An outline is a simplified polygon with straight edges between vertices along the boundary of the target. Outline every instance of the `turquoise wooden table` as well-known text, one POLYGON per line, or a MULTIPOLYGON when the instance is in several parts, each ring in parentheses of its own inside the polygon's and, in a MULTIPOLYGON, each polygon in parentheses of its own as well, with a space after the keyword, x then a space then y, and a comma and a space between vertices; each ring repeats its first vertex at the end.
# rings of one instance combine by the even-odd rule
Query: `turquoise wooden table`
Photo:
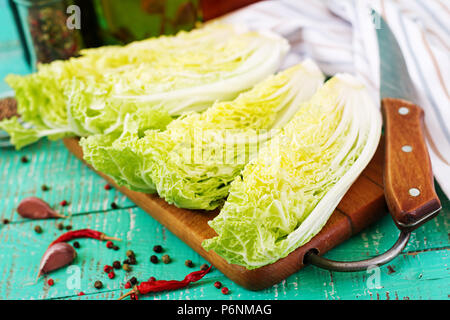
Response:
MULTIPOLYGON (((43 140, 18 152, 13 149, 0 149, 0 219, 11 220, 8 224, 0 224, 0 299, 115 299, 125 292, 124 284, 132 276, 144 281, 152 275, 158 279, 183 279, 186 274, 197 269, 206 261, 123 195, 114 190, 104 190, 105 181, 90 170, 67 151, 61 142, 43 140), (57 229, 58 220, 31 221, 19 217, 15 210, 20 200, 28 196, 40 197, 71 218, 61 221, 66 225, 71 225, 74 229, 87 228, 96 229, 124 240, 115 243, 121 248, 117 251, 107 249, 104 242, 88 239, 78 240, 81 246, 77 251, 78 255, 72 266, 58 270, 36 281, 39 262, 48 244, 62 232, 57 229), (127 249, 135 251, 138 263, 128 275, 122 270, 117 271, 115 279, 109 279, 102 270, 104 264, 110 264, 115 260, 124 260, 127 249), (158 244, 164 247, 164 254, 170 255, 172 261, 168 264, 150 262, 153 246, 158 244), (93 287, 96 280, 101 280, 105 286, 99 290, 93 287), (194 268, 184 266, 185 259, 193 260, 194 268), (36 225, 40 225, 44 233, 38 234, 33 230, 36 225), (64 208, 58 204, 64 199, 70 204, 64 208), (51 277, 56 283, 50 287, 46 280, 51 277), (47 191, 40 190, 43 184, 51 188, 47 191), (29 159, 27 163, 20 162, 23 155, 29 159), (117 203, 118 208, 112 209, 111 202, 117 203), (78 292, 84 292, 85 296, 78 296, 78 292)), ((181 290, 147 295, 143 299, 313 299, 446 299, 450 298, 449 243, 450 202, 438 187, 438 193, 443 204, 443 210, 439 216, 414 232, 408 245, 402 254, 388 265, 367 272, 347 273, 328 272, 314 267, 307 267, 278 284, 259 292, 248 291, 234 284, 217 270, 213 270, 200 282, 181 290), (212 285, 218 280, 230 289, 230 293, 225 296, 212 285)), ((394 243, 398 235, 398 231, 388 215, 379 222, 328 253, 326 257, 333 259, 363 259, 385 251, 394 243)), ((29 73, 24 61, 12 20, 6 7, 6 0, 1 0, 0 5, 0 79, 8 73, 29 73)), ((2 80, 0 87, 0 93, 9 90, 2 80)))

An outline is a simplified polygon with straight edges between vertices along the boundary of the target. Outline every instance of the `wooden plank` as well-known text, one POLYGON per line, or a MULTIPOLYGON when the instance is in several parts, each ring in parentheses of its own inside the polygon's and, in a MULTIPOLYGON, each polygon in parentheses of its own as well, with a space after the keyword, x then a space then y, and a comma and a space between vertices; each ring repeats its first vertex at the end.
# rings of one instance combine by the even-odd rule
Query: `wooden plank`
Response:
MULTIPOLYGON (((215 232, 208 226, 207 222, 216 216, 217 212, 201 212, 177 208, 167 203, 156 195, 150 195, 132 191, 126 188, 117 186, 110 178, 98 171, 99 175, 106 179, 140 207, 150 214, 178 237, 232 280, 245 288, 253 290, 260 290, 279 282, 302 268, 304 255, 313 248, 322 254, 349 238, 354 232, 359 231, 376 220, 384 213, 383 208, 384 197, 381 187, 365 177, 360 177, 356 183, 356 187, 350 190, 343 200, 344 210, 335 211, 321 232, 310 241, 287 256, 272 264, 254 270, 250 270, 227 262, 213 251, 205 251, 201 245, 202 241, 214 236, 215 232)), ((78 159, 83 160, 82 151, 76 138, 63 139, 65 145, 78 159)))

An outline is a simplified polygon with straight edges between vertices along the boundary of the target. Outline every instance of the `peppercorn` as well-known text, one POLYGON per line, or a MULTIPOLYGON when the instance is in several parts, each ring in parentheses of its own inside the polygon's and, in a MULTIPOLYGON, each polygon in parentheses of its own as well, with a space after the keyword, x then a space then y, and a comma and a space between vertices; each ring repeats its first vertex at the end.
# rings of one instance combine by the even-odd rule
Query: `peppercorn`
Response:
POLYGON ((53 286, 54 284, 54 280, 50 278, 50 279, 47 280, 47 284, 50 286, 53 286))
POLYGON ((112 279, 116 276, 115 275, 114 271, 110 271, 108 274, 108 276, 111 280, 112 279))
POLYGON ((95 280, 94 287, 97 289, 101 289, 103 287, 103 283, 101 281, 97 280, 96 282, 95 280))
POLYGON ((137 261, 135 257, 134 256, 130 256, 132 257, 128 257, 130 258, 126 260, 128 260, 130 265, 136 265, 137 263, 137 261))
POLYGON ((171 260, 169 255, 166 254, 162 256, 162 260, 164 264, 166 264, 170 263, 171 260))
POLYGON ((135 253, 131 250, 127 250, 126 255, 128 257, 135 256, 135 253))
POLYGON ((68 202, 66 200, 62 200, 60 203, 61 206, 67 206, 68 202))
POLYGON ((27 157, 26 156, 22 156, 21 158, 21 162, 23 163, 27 163, 29 161, 27 157))
POLYGON ((118 205, 114 202, 111 203, 111 208, 114 209, 118 209, 118 205))
POLYGON ((124 288, 127 289, 131 288, 131 284, 132 283, 128 282, 126 284, 125 282, 124 288))
POLYGON ((227 287, 223 287, 221 290, 222 293, 226 295, 227 294, 229 293, 229 289, 227 287))
POLYGON ((206 264, 202 264, 200 268, 200 270, 204 271, 208 269, 210 267, 206 264))
POLYGON ((214 286, 218 289, 220 289, 222 285, 221 282, 217 281, 214 283, 214 286))
POLYGON ((121 268, 121 264, 120 261, 114 261, 112 266, 113 266, 114 269, 119 269, 121 268))
POLYGON ((156 245, 153 247, 153 251, 156 253, 160 253, 164 250, 163 249, 161 245, 156 245))
POLYGON ((106 273, 109 273, 112 269, 112 267, 108 265, 106 265, 103 267, 103 271, 106 273))
POLYGON ((85 293, 81 291, 76 295, 81 296, 85 295, 85 293))
POLYGON ((118 251, 119 249, 120 248, 116 245, 113 245, 112 248, 113 250, 118 251))
POLYGON ((59 230, 63 230, 64 228, 64 227, 63 223, 58 223, 57 226, 58 231, 59 230))
POLYGON ((122 267, 122 269, 126 271, 126 272, 130 272, 132 269, 129 264, 123 264, 122 267))
POLYGON ((71 230, 72 228, 72 226, 70 225, 68 225, 66 226, 65 227, 66 230, 71 230))
POLYGON ((156 278, 153 276, 152 276, 147 280, 151 282, 152 281, 156 281, 156 278))
POLYGON ((4 225, 8 224, 10 221, 8 219, 4 219, 2 220, 3 224, 6 224, 4 225))
POLYGON ((44 191, 44 192, 49 190, 50 188, 46 185, 45 184, 41 186, 41 190, 44 191))
POLYGON ((107 184, 105 184, 104 189, 106 190, 110 190, 112 188, 111 185, 107 184))
POLYGON ((106 247, 110 249, 114 246, 113 242, 111 241, 107 241, 106 243, 106 247))
POLYGON ((158 257, 156 255, 153 255, 150 257, 150 261, 155 264, 158 263, 158 257))
POLYGON ((129 266, 130 262, 129 259, 124 259, 126 260, 123 260, 122 264, 128 264, 129 266))
POLYGON ((39 234, 42 233, 43 230, 42 229, 39 225, 37 225, 34 227, 34 231, 39 234))
POLYGON ((189 267, 193 267, 193 262, 190 260, 186 260, 185 263, 186 266, 189 267))
POLYGON ((78 249, 79 247, 80 249, 80 245, 78 241, 75 241, 73 244, 74 247, 78 249))
POLYGON ((129 281, 132 285, 138 284, 136 283, 138 282, 136 277, 132 277, 129 281))

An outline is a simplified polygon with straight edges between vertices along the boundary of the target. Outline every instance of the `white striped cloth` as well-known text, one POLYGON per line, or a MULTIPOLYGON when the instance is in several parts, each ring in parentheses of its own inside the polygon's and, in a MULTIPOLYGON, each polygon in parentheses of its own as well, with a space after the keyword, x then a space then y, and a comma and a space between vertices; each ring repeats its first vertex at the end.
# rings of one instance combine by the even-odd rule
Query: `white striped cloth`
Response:
POLYGON ((223 17, 222 20, 233 23, 244 24, 255 30, 268 29, 287 38, 292 46, 283 68, 292 65, 309 56, 316 61, 324 73, 331 75, 340 72, 349 72, 361 79, 371 90, 375 99, 379 100, 379 58, 375 27, 377 23, 370 14, 371 7, 382 15, 389 25, 401 47, 410 74, 419 96, 419 101, 413 101, 424 109, 427 138, 434 174, 443 191, 450 197, 450 97, 449 93, 450 73, 450 2, 445 0, 289 0, 266 0, 241 9, 223 17))

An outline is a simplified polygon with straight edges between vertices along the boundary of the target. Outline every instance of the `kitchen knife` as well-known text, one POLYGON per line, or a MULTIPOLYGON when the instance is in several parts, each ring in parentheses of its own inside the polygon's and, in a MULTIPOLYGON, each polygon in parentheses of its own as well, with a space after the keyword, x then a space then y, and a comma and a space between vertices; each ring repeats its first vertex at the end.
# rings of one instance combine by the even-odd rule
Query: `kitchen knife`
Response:
POLYGON ((397 226, 401 230, 411 231, 418 227, 428 220, 437 215, 441 208, 440 201, 435 191, 431 164, 424 136, 424 111, 415 103, 419 101, 408 71, 403 55, 394 35, 385 20, 373 10, 375 21, 380 22, 376 31, 378 41, 380 58, 380 92, 384 124, 385 139, 386 143, 384 169, 384 184, 386 201, 390 212, 397 226))

